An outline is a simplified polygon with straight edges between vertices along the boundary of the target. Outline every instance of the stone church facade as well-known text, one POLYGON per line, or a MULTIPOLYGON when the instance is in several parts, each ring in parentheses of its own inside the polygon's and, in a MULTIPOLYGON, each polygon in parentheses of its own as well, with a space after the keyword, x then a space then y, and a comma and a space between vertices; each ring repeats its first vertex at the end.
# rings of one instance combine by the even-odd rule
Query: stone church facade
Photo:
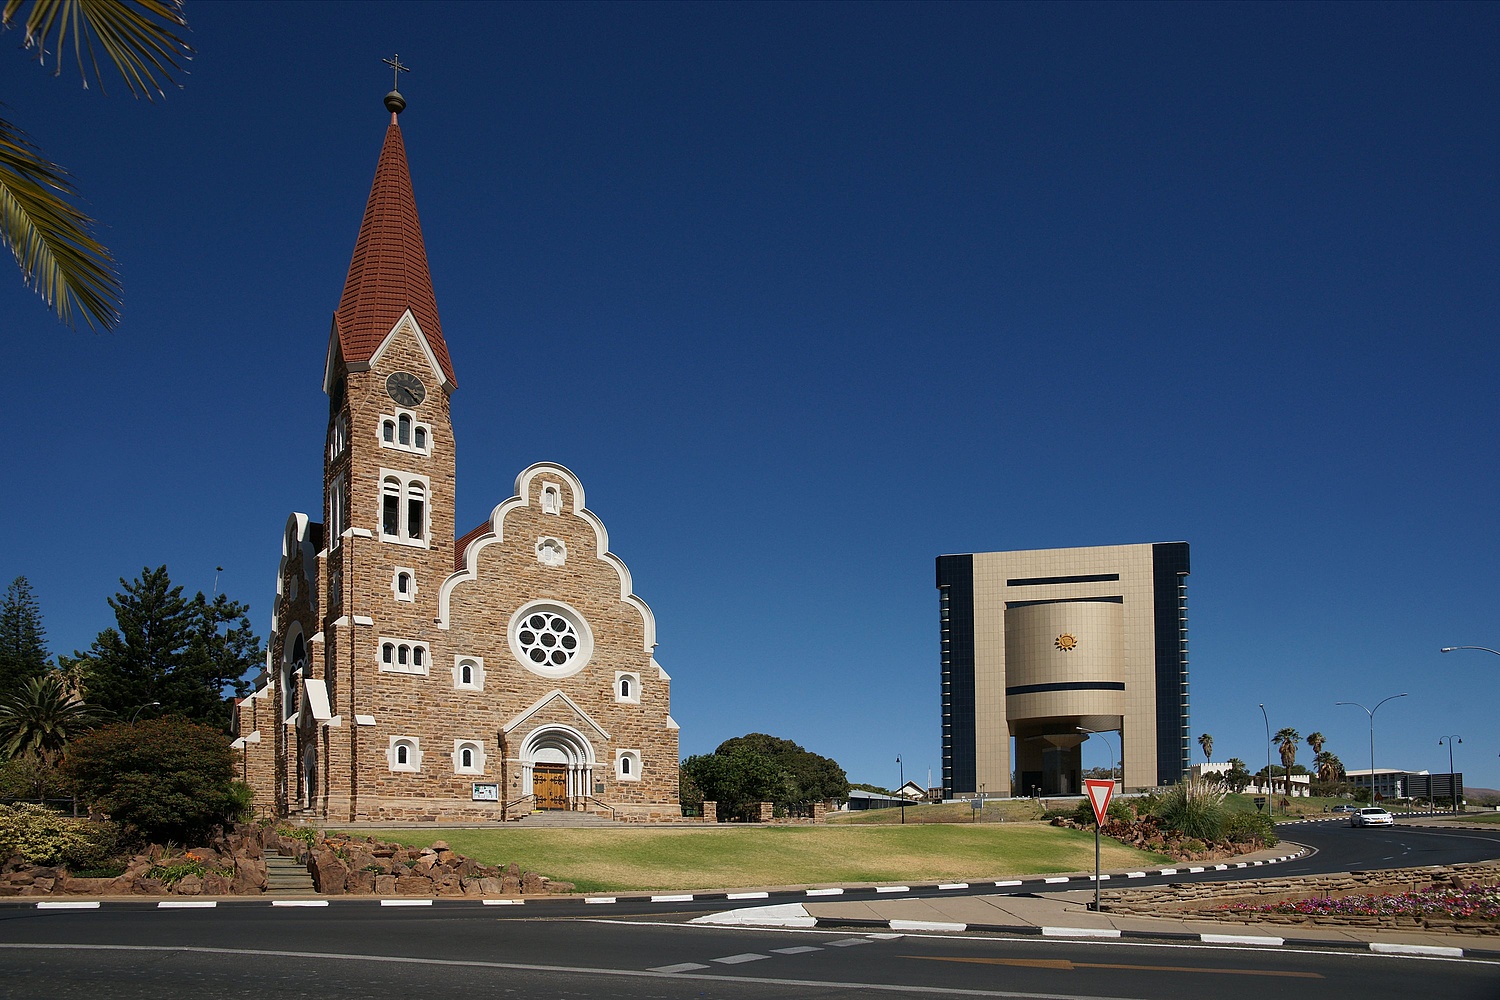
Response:
POLYGON ((545 461, 526 468, 486 521, 459 537, 455 523, 456 451, 449 402, 457 384, 438 316, 398 118, 405 102, 394 92, 385 99, 391 117, 328 346, 323 385, 329 399, 321 521, 294 513, 285 526, 266 669, 239 707, 237 740, 259 812, 340 820, 500 820, 542 809, 587 810, 622 820, 667 821, 678 819, 678 727, 669 714, 670 678, 654 659, 655 623, 572 471, 545 461))

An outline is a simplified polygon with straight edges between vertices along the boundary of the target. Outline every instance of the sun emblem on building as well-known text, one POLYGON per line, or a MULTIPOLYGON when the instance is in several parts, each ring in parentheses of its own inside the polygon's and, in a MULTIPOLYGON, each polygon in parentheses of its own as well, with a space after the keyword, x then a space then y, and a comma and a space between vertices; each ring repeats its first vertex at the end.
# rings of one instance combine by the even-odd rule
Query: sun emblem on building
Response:
POLYGON ((1078 642, 1077 638, 1070 633, 1064 633, 1055 638, 1055 644, 1056 648, 1062 651, 1071 651, 1077 646, 1078 642))

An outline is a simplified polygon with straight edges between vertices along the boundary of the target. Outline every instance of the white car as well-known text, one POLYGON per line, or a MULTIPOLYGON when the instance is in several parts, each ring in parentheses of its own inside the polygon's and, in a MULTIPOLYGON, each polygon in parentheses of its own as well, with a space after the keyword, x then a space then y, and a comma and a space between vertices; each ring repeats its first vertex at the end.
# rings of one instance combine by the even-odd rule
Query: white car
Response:
POLYGON ((1360 809, 1351 816, 1350 823, 1351 827, 1384 826, 1394 826, 1394 819, 1392 814, 1382 808, 1374 807, 1365 807, 1360 809))

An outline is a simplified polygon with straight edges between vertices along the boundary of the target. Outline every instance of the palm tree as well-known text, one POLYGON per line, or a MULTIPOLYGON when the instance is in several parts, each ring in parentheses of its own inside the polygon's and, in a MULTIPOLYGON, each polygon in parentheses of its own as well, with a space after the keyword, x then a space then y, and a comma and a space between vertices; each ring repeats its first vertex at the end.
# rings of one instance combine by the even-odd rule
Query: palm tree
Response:
POLYGON ((1339 758, 1331 752, 1323 752, 1319 751, 1314 761, 1320 782, 1331 782, 1339 780, 1344 772, 1344 768, 1339 758))
POLYGON ((1206 761, 1211 762, 1212 758, 1213 736, 1208 733, 1202 733, 1198 739, 1198 742, 1204 754, 1206 761))
MULTIPOLYGON (((21 268, 24 283, 35 290, 64 323, 73 326, 76 309, 90 328, 112 328, 119 320, 120 283, 111 254, 93 235, 94 221, 67 199, 76 194, 65 169, 45 158, 22 130, 0 118, 0 245, 11 250, 21 268)), ((24 23, 23 47, 35 51, 38 62, 55 53, 58 57, 54 75, 61 74, 61 54, 71 45, 87 89, 90 65, 102 92, 104 81, 96 48, 117 68, 133 95, 151 100, 151 91, 161 93, 157 75, 170 84, 173 71, 181 71, 176 58, 189 58, 193 51, 173 30, 187 27, 178 0, 34 0, 24 23)), ((14 27, 24 0, 0 0, 0 28, 14 27)))
POLYGON ((1315 755, 1321 754, 1326 739, 1321 732, 1315 732, 1308 735, 1305 741, 1311 748, 1315 755))
POLYGON ((0 703, 0 752, 9 758, 24 755, 49 756, 61 751, 72 738, 98 724, 102 719, 98 711, 72 696, 59 672, 50 671, 45 675, 28 679, 20 688, 0 703))
POLYGON ((1300 733, 1292 727, 1285 727, 1278 731, 1273 739, 1273 743, 1277 746, 1281 757, 1284 769, 1284 786, 1286 797, 1291 798, 1291 773, 1290 769, 1294 763, 1298 746, 1302 738, 1300 733))
POLYGON ((30 757, 35 760, 39 799, 45 778, 70 740, 103 721, 100 713, 77 698, 69 689, 61 672, 53 670, 41 676, 30 678, 0 704, 0 753, 6 758, 30 757))

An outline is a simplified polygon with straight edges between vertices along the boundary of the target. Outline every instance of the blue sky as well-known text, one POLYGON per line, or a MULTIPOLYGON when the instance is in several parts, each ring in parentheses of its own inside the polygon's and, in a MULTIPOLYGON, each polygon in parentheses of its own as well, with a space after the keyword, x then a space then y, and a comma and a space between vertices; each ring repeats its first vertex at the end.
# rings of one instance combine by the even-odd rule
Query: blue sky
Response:
POLYGON ((326 341, 383 134, 391 53, 409 65, 402 122, 445 332, 455 361, 460 531, 479 523, 534 460, 572 467, 656 617, 685 755, 749 731, 770 731, 840 760, 856 782, 941 775, 935 557, 941 553, 1188 539, 1193 733, 1214 733, 1217 756, 1264 762, 1263 701, 1273 729, 1321 730, 1348 767, 1368 767, 1368 717, 1336 702, 1411 692, 1377 714, 1377 764, 1446 770, 1438 737, 1456 732, 1469 783, 1500 788, 1500 658, 1438 647, 1500 644, 1495 397, 1500 270, 1497 5, 577 5, 188 3, 196 56, 182 89, 153 104, 81 89, 71 65, 55 80, 11 44, 0 63, 5 113, 74 175, 124 271, 125 321, 111 334, 68 331, 0 270, 0 331, 16 474, 0 577, 33 581, 55 652, 84 648, 111 619, 105 599, 144 566, 164 564, 191 591, 218 583, 268 626, 280 531, 290 510, 317 511, 326 402, 320 384, 326 341))

